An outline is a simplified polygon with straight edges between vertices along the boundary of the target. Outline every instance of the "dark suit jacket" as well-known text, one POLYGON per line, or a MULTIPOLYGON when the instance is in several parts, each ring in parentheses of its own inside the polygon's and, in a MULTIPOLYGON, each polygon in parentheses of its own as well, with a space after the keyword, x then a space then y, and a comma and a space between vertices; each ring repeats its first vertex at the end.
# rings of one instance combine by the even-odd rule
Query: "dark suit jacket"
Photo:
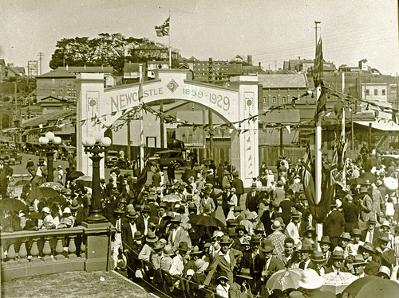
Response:
POLYGON ((209 285, 217 269, 226 274, 229 279, 229 282, 233 283, 234 279, 233 278, 233 270, 238 266, 240 261, 242 257, 242 253, 239 251, 234 249, 230 249, 229 253, 230 259, 230 263, 228 263, 224 257, 225 256, 219 255, 219 254, 214 257, 213 261, 209 267, 208 273, 204 282, 204 285, 209 285))
POLYGON ((258 205, 260 202, 260 195, 256 190, 254 193, 251 191, 247 193, 246 200, 246 209, 248 209, 250 211, 258 211, 258 205))
POLYGON ((134 236, 131 229, 130 222, 126 220, 123 220, 121 226, 121 236, 124 250, 125 249, 133 249, 134 245, 134 236))
POLYGON ((256 280, 260 280, 262 276, 262 271, 266 270, 267 272, 266 280, 274 273, 280 270, 285 268, 284 263, 276 256, 272 256, 268 268, 265 268, 266 262, 265 258, 260 255, 260 254, 255 257, 254 272, 254 276, 256 280))
MULTIPOLYGON (((145 226, 144 223, 144 219, 142 215, 140 215, 137 220, 136 222, 137 230, 139 231, 144 235, 145 226)), ((149 229, 150 223, 152 223, 156 225, 158 224, 158 218, 150 216, 148 222, 148 227, 149 229)))
POLYGON ((324 224, 324 233, 330 237, 334 238, 335 237, 339 237, 342 233, 344 230, 345 224, 345 220, 343 214, 339 211, 337 210, 333 210, 327 217, 324 224))
MULTIPOLYGON (((373 235, 373 239, 372 243, 374 247, 378 245, 378 238, 380 234, 380 231, 375 226, 373 235)), ((361 231, 361 241, 363 241, 364 243, 367 233, 368 230, 366 229, 361 231)))

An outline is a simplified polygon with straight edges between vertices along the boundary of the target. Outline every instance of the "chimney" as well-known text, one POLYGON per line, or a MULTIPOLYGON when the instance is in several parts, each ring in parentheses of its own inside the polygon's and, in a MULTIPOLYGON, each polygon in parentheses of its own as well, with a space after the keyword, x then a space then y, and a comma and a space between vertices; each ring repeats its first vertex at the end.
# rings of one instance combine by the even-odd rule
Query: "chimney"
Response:
POLYGON ((262 66, 261 62, 258 62, 258 63, 259 68, 263 67, 262 66))
POLYGON ((247 61, 248 65, 252 65, 251 66, 253 65, 252 56, 253 55, 248 55, 247 57, 247 61))

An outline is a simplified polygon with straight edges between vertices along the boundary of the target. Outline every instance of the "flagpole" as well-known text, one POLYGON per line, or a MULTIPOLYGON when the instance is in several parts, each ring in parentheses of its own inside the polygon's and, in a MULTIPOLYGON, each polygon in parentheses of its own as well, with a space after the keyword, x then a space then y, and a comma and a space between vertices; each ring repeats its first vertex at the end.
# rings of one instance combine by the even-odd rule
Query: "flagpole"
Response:
MULTIPOLYGON (((321 201, 322 181, 322 151, 321 153, 322 145, 322 135, 321 118, 318 114, 316 119, 315 136, 315 203, 317 204, 321 201)), ((316 231, 317 239, 320 240, 322 236, 323 230, 323 224, 316 224, 316 231)), ((318 37, 317 34, 318 26, 320 23, 319 21, 315 21, 315 45, 317 50, 318 37)), ((317 84, 315 87, 315 94, 316 102, 318 102, 320 95, 319 87, 317 84)))
POLYGON ((171 42, 171 37, 170 39, 171 33, 171 24, 170 13, 170 9, 169 11, 169 24, 168 41, 168 45, 169 61, 169 69, 173 68, 172 67, 172 59, 171 42))
POLYGON ((139 73, 140 77, 139 90, 139 104, 141 105, 140 112, 140 121, 139 119, 140 125, 140 172, 142 172, 144 168, 144 161, 145 163, 144 156, 144 130, 143 115, 144 117, 143 108, 143 65, 139 63, 139 73))
MULTIPOLYGON (((346 120, 345 105, 344 103, 342 110, 342 114, 341 137, 340 142, 341 140, 341 146, 345 146, 346 140, 346 120)), ((346 187, 346 167, 345 154, 345 150, 342 150, 341 162, 342 161, 343 162, 342 175, 342 182, 345 187, 346 187)), ((342 93, 345 94, 345 73, 343 70, 342 75, 342 93)))

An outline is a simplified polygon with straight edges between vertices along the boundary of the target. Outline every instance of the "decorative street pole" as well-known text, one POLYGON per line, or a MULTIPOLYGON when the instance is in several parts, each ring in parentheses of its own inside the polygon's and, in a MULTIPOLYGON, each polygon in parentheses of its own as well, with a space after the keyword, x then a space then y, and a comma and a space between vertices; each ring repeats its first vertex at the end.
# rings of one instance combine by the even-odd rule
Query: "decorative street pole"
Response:
POLYGON ((49 182, 53 182, 54 175, 53 171, 53 167, 54 155, 55 151, 62 142, 62 138, 55 136, 53 132, 47 132, 44 137, 39 137, 39 142, 44 149, 45 147, 47 159, 47 169, 48 173, 47 180, 49 182))
POLYGON ((83 144, 85 153, 91 153, 90 159, 92 160, 92 194, 91 201, 90 214, 86 221, 89 223, 96 223, 107 222, 107 220, 102 214, 101 194, 100 181, 100 161, 102 158, 101 153, 105 152, 107 148, 111 145, 111 139, 107 137, 103 137, 99 135, 95 137, 88 137, 87 140, 83 140, 83 144))

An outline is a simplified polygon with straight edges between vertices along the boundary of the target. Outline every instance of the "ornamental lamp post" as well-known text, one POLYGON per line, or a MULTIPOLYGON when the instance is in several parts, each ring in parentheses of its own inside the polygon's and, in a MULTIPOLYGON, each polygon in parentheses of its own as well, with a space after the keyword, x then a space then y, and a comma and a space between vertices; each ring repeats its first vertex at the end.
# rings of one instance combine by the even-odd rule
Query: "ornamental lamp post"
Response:
POLYGON ((53 132, 48 132, 44 135, 46 136, 39 137, 39 142, 41 146, 45 149, 47 158, 47 170, 48 172, 47 181, 52 183, 54 175, 53 172, 53 167, 54 155, 55 151, 62 142, 62 141, 61 137, 55 136, 53 132))
POLYGON ((89 217, 85 220, 89 223, 96 223, 107 222, 107 220, 102 214, 101 194, 100 181, 100 161, 102 158, 101 153, 105 152, 107 148, 111 145, 111 139, 107 137, 102 137, 100 134, 95 137, 88 137, 87 139, 82 141, 84 148, 85 153, 91 153, 90 159, 92 160, 92 197, 89 217))

